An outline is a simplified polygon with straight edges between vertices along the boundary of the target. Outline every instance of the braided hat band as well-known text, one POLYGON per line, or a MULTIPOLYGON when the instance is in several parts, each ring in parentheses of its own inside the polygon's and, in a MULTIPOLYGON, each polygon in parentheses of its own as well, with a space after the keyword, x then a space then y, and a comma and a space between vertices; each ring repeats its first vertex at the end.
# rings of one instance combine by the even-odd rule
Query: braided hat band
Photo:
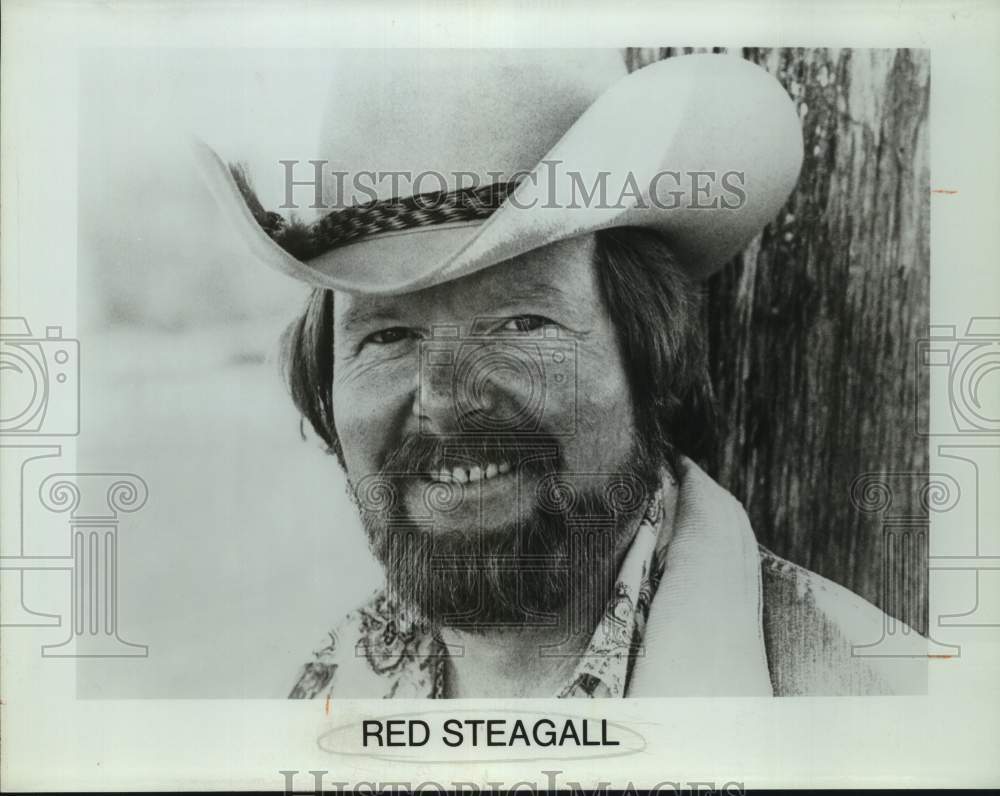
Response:
POLYGON ((229 163, 229 169, 253 217, 272 240, 297 259, 307 261, 341 246, 385 233, 452 223, 484 220, 494 213, 515 189, 523 177, 476 187, 470 187, 449 191, 434 191, 382 200, 374 200, 333 211, 310 225, 294 220, 290 222, 278 213, 264 210, 242 165, 229 163))

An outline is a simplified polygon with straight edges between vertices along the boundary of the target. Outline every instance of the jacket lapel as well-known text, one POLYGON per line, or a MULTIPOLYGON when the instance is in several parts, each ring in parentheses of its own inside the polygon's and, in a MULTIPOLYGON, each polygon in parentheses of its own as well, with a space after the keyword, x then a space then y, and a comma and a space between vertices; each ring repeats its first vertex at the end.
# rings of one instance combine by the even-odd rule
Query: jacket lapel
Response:
POLYGON ((762 630, 762 588, 758 545, 748 518, 741 504, 690 460, 685 460, 685 469, 678 492, 675 516, 665 515, 664 537, 669 539, 663 577, 652 603, 644 637, 644 654, 636 661, 627 697, 674 696, 773 696, 762 630))

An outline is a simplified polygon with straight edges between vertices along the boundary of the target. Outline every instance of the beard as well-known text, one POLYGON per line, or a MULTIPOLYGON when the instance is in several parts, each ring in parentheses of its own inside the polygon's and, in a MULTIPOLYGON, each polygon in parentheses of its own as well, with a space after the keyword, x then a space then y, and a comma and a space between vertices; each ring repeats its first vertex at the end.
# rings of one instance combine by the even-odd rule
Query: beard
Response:
POLYGON ((610 601, 619 559, 663 478, 660 461, 636 436, 624 461, 610 472, 575 472, 568 470, 558 438, 534 434, 523 438, 506 436, 454 437, 408 436, 386 456, 378 472, 349 485, 373 553, 385 570, 388 597, 409 617, 434 628, 445 626, 480 633, 498 630, 555 627, 567 622, 570 635, 591 627, 610 601), (488 527, 481 520, 456 529, 434 526, 463 501, 464 486, 427 478, 428 474, 451 468, 454 463, 508 462, 519 486, 513 518, 488 527), (422 492, 422 507, 408 508, 403 497, 416 489, 422 492))

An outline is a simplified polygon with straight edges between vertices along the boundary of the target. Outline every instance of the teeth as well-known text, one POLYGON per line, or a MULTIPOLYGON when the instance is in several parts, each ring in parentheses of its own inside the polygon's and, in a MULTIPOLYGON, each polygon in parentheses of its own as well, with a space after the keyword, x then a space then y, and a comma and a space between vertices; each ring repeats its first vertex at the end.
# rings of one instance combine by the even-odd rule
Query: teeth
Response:
MULTIPOLYGON (((488 480, 497 477, 498 475, 509 471, 510 467, 505 463, 498 465, 494 463, 489 463, 482 472, 483 476, 482 477, 488 480)), ((480 468, 473 468, 473 474, 475 474, 480 468)), ((478 480, 478 478, 474 478, 473 480, 478 480)))
POLYGON ((432 471, 428 476, 433 480, 448 483, 474 483, 484 480, 488 480, 509 472, 511 468, 508 463, 504 462, 498 465, 492 462, 483 467, 477 465, 467 470, 459 465, 452 469, 444 468, 432 471))

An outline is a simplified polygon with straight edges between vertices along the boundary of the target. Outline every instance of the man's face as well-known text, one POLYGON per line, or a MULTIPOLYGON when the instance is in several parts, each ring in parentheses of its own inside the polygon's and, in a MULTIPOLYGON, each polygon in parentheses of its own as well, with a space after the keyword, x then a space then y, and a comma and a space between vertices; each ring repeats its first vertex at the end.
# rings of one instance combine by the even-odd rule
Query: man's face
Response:
MULTIPOLYGON (((397 496, 392 515, 422 523, 425 542, 456 555, 485 539, 494 546, 494 557, 520 552, 508 539, 519 533, 541 545, 534 554, 565 553, 568 515, 553 523, 550 517, 571 504, 604 513, 614 479, 635 471, 637 443, 632 403, 614 326, 602 302, 594 264, 592 235, 554 244, 452 282, 397 297, 336 295, 333 406, 346 469, 377 553, 389 570, 385 520, 366 517, 366 500, 385 495, 371 486, 390 482, 397 496), (460 546, 447 548, 447 539, 462 539, 460 546)), ((619 538, 624 515, 614 510, 607 540, 601 545, 611 560, 629 540, 619 538)), ((637 506, 625 512, 631 526, 637 506)), ((549 592, 564 588, 550 583, 549 592)))
MULTIPOLYGON (((393 297, 336 296, 333 405, 349 478, 354 483, 379 471, 392 452, 411 434, 455 441, 487 435, 513 438, 526 445, 550 435, 559 441, 567 470, 573 473, 614 473, 629 452, 633 436, 633 417, 628 386, 612 323, 601 300, 593 262, 593 237, 583 236, 540 249, 472 275, 414 293, 393 297), (458 332, 455 339, 441 335, 458 332)), ((466 527, 479 517, 477 502, 482 499, 482 520, 487 526, 512 521, 511 513, 528 507, 516 505, 514 469, 494 475, 490 466, 514 463, 481 461, 477 481, 464 484, 465 500, 441 521, 466 527)), ((419 499, 417 483, 405 498, 409 502, 419 499)), ((455 473, 448 461, 432 475, 440 480, 442 469, 455 473)))

